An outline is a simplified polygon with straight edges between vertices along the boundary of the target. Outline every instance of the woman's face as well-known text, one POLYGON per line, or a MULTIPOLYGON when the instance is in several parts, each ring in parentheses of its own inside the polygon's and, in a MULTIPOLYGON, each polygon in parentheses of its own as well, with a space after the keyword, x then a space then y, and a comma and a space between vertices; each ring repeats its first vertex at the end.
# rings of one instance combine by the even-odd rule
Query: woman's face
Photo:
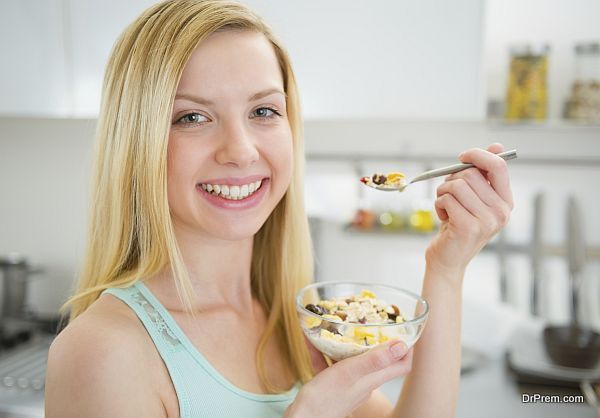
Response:
POLYGON ((174 103, 168 147, 168 198, 172 219, 177 228, 220 239, 237 240, 251 237, 258 231, 282 197, 290 184, 292 173, 292 136, 287 117, 282 74, 272 45, 262 34, 250 31, 225 31, 212 34, 196 48, 186 65, 178 87, 174 103))

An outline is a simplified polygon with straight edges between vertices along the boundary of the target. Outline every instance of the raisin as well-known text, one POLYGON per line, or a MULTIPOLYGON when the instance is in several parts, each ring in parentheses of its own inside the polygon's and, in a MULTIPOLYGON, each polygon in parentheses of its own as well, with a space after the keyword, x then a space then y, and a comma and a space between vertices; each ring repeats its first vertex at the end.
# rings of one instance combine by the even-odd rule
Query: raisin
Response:
POLYGON ((385 175, 376 173, 372 176, 372 180, 374 184, 380 185, 385 183, 387 179, 385 175))
POLYGON ((319 315, 323 315, 325 313, 323 308, 317 305, 312 304, 308 304, 304 307, 308 310, 314 313, 319 315))

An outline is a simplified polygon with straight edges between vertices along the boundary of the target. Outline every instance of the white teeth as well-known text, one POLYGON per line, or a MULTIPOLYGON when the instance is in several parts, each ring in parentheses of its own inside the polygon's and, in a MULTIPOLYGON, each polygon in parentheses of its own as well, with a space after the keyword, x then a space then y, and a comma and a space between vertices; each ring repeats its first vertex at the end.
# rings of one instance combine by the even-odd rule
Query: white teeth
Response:
POLYGON ((258 190, 262 183, 262 179, 255 182, 242 185, 222 185, 203 183, 199 185, 203 188, 202 189, 213 195, 218 196, 231 200, 239 200, 244 199, 258 190))

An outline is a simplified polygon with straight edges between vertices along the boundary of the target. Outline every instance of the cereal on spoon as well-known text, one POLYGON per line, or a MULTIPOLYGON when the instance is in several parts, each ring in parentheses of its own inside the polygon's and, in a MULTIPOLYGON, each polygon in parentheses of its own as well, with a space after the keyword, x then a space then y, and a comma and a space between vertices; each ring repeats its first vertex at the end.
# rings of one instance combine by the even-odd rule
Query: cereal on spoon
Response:
POLYGON ((393 187, 402 186, 406 183, 406 179, 404 174, 399 172, 392 172, 385 175, 380 173, 376 173, 371 177, 366 176, 359 179, 365 184, 372 187, 379 186, 393 187))

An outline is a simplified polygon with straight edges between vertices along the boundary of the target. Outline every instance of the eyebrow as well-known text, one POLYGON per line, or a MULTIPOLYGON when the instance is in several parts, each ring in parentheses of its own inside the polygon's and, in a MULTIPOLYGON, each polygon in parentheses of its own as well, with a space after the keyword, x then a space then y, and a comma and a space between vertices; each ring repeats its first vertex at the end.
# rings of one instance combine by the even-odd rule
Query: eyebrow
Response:
MULTIPOLYGON (((184 93, 180 93, 175 96, 175 100, 179 99, 183 99, 195 102, 196 103, 206 105, 212 105, 215 103, 212 101, 192 94, 184 93)), ((271 88, 256 93, 252 95, 248 98, 248 101, 252 101, 260 99, 272 94, 278 93, 286 97, 288 96, 278 88, 271 88)))

